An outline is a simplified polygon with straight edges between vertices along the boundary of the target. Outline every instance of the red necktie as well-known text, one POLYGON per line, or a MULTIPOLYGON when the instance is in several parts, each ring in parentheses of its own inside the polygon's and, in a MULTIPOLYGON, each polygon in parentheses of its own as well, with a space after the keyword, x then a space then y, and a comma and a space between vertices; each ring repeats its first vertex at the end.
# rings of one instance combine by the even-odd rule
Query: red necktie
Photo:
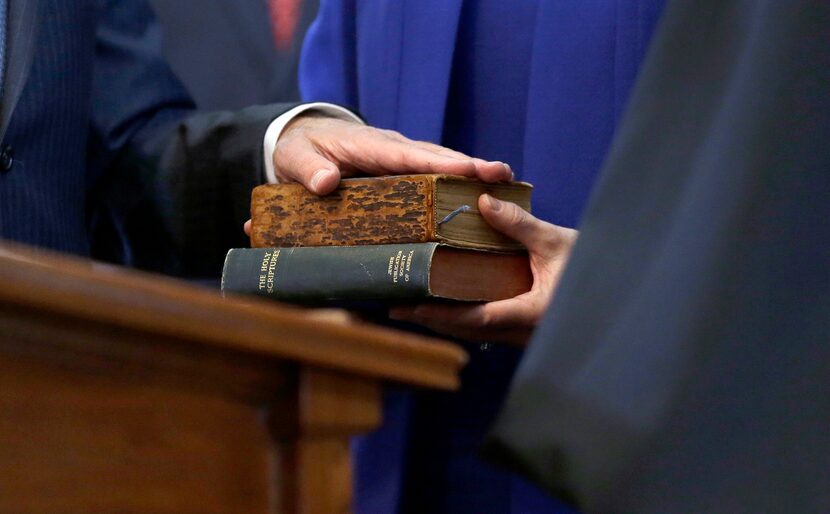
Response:
POLYGON ((275 44, 277 49, 282 51, 289 50, 292 45, 294 32, 299 17, 301 0, 268 0, 269 12, 275 44))

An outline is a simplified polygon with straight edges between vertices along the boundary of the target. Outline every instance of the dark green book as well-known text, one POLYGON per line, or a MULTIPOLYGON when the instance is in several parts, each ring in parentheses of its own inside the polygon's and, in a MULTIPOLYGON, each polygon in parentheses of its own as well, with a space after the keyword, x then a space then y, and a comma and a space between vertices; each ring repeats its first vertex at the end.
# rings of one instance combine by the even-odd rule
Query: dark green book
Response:
POLYGON ((228 252, 223 270, 222 287, 223 292, 255 294, 279 300, 307 303, 323 303, 334 301, 388 300, 400 301, 436 298, 464 301, 490 301, 514 297, 530 290, 532 279, 527 254, 502 254, 453 248, 433 243, 353 246, 233 249, 228 252))

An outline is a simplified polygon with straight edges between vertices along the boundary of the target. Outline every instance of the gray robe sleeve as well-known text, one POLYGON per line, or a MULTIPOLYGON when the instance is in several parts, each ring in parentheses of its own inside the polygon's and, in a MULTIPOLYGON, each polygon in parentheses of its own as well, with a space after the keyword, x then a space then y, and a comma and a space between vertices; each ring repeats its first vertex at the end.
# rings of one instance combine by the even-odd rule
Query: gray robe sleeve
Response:
POLYGON ((502 411, 484 448, 495 461, 519 470, 550 491, 590 512, 830 512, 830 3, 825 0, 676 0, 668 7, 608 161, 584 219, 581 236, 552 305, 524 357, 502 411))

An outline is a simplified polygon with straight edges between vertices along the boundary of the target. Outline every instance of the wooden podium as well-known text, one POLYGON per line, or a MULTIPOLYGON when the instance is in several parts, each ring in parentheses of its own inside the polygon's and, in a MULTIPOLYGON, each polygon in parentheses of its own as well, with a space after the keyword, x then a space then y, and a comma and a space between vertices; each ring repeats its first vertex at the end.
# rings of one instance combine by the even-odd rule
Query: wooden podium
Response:
POLYGON ((348 321, 339 317, 248 298, 223 298, 216 292, 180 282, 69 257, 0 244, 0 513, 87 513, 223 513, 344 513, 350 510, 351 491, 350 436, 372 430, 381 424, 381 384, 388 381, 449 390, 457 386, 457 373, 467 358, 461 349, 451 344, 348 321))

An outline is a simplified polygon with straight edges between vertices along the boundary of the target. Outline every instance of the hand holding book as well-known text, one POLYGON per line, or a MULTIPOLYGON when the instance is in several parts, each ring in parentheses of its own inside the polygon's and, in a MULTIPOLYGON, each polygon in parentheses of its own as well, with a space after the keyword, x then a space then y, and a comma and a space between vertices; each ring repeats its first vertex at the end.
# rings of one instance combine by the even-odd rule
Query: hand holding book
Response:
MULTIPOLYGON (((435 174, 460 175, 491 183, 513 180, 513 173, 509 166, 500 162, 485 161, 431 143, 411 140, 396 132, 364 126, 357 123, 309 113, 299 116, 288 124, 279 137, 273 155, 276 176, 280 182, 298 182, 314 195, 328 195, 338 187, 341 178, 352 176, 358 172, 371 175, 435 174)), ((485 194, 477 201, 482 217, 499 232, 525 245, 529 252, 533 283, 531 290, 513 298, 478 304, 445 304, 427 303, 411 307, 395 307, 389 313, 393 317, 418 323, 442 333, 474 340, 525 343, 547 307, 577 235, 576 231, 543 222, 511 202, 501 202, 485 194)), ((248 221, 244 230, 249 236, 256 232, 248 221)))
POLYGON ((478 304, 444 304, 426 303, 414 306, 403 306, 390 309, 390 317, 423 325, 437 332, 470 340, 526 344, 533 330, 546 310, 578 235, 577 231, 554 225, 540 220, 513 203, 500 201, 488 195, 481 195, 478 204, 480 213, 491 226, 500 232, 524 244, 528 250, 533 278, 533 285, 530 291, 510 299, 478 304))
MULTIPOLYGON (((390 310, 390 317, 420 324, 441 333, 471 340, 525 344, 549 304, 577 236, 577 231, 541 221, 515 203, 504 200, 504 191, 493 185, 493 190, 503 197, 501 201, 488 194, 477 196, 477 211, 483 219, 483 225, 500 237, 506 236, 527 248, 529 261, 522 260, 528 278, 521 279, 523 273, 515 267, 512 257, 483 254, 481 258, 494 259, 489 265, 467 263, 470 269, 456 270, 456 279, 436 279, 436 283, 478 285, 489 291, 494 301, 483 303, 439 303, 427 302, 414 305, 395 307, 390 310), (497 286, 505 280, 509 283, 524 283, 516 293, 504 294, 505 288, 497 286)), ((310 209, 307 200, 301 209, 288 200, 290 190, 303 191, 285 184, 281 189, 271 186, 260 186, 253 209, 258 215, 258 225, 252 229, 250 221, 246 226, 246 232, 259 247, 333 244, 332 241, 317 241, 315 237, 330 232, 306 224, 300 223, 304 229, 293 229, 293 222, 271 219, 266 212, 270 210, 288 210, 300 220, 317 219, 315 213, 321 209, 310 209)), ((370 213, 357 214, 363 223, 353 228, 357 233, 347 232, 357 239, 344 244, 415 243, 415 238, 407 236, 402 241, 379 240, 363 241, 369 236, 358 229, 366 229, 366 218, 370 213)), ((340 193, 328 199, 320 198, 326 212, 335 205, 348 211, 344 191, 357 186, 354 179, 339 189, 340 193)), ((446 298, 468 299, 488 297, 466 294, 460 296, 437 294, 446 298)), ((433 212, 428 219, 441 219, 441 213, 433 212)), ((456 241, 460 246, 470 248, 471 242, 456 241)), ((363 294, 378 293, 376 289, 369 287, 363 294)), ((412 180, 411 176, 398 179, 402 181, 412 180)), ((317 198, 306 193, 306 200, 317 198)), ((342 220, 338 218, 333 221, 336 226, 342 220)), ((479 229, 478 238, 486 231, 479 229)), ((300 287, 299 292, 309 289, 300 287)))

